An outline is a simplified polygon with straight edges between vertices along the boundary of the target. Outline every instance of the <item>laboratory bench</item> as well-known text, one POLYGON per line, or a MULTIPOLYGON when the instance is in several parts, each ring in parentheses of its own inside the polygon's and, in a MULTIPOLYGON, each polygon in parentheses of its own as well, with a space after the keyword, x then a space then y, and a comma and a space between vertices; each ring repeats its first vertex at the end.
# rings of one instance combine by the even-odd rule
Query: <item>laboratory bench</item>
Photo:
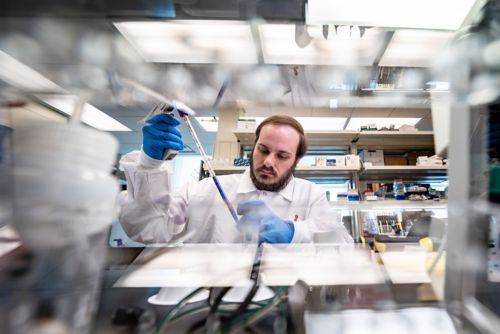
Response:
POLYGON ((3 333, 25 332, 30 319, 54 316, 77 323, 75 333, 178 333, 201 332, 205 325, 214 326, 222 319, 221 327, 226 333, 252 331, 263 333, 324 333, 329 332, 346 333, 371 328, 377 330, 385 328, 385 318, 404 332, 420 325, 419 317, 440 319, 441 333, 455 333, 443 305, 444 256, 436 262, 436 252, 430 252, 414 243, 387 244, 383 251, 372 250, 368 245, 358 244, 343 245, 326 243, 278 245, 232 244, 191 244, 132 248, 111 246, 105 236, 98 239, 103 248, 77 258, 66 258, 65 251, 55 249, 42 255, 31 252, 20 243, 0 257, 2 303, 3 333), (40 263, 46 266, 50 256, 61 266, 93 257, 102 260, 101 271, 84 267, 75 271, 83 273, 83 278, 72 276, 57 266, 41 269, 40 263), (182 300, 182 296, 201 287, 201 300, 188 303, 182 300), (256 296, 242 309, 238 310, 251 290, 256 296), (25 322, 16 324, 16 317, 24 308, 25 322), (92 298, 97 301, 93 306, 88 304, 92 298), (67 307, 67 313, 56 310, 67 307), (40 262, 37 257, 47 257, 40 262))
MULTIPOLYGON (((177 289, 207 287, 213 304, 224 291, 229 298, 221 300, 216 316, 229 316, 237 309, 251 288, 249 277, 256 277, 260 287, 255 295, 265 298, 250 303, 247 310, 235 320, 223 322, 224 332, 243 332, 246 320, 253 323, 248 326, 252 331, 273 333, 280 332, 305 332, 312 333, 334 332, 346 333, 360 326, 359 321, 371 321, 374 329, 381 328, 386 325, 376 319, 390 319, 396 326, 403 327, 415 321, 409 328, 418 326, 417 317, 431 316, 449 321, 442 302, 444 258, 434 267, 433 273, 429 274, 426 269, 435 261, 436 253, 430 253, 415 244, 388 245, 384 252, 379 253, 361 245, 314 244, 271 245, 265 243, 259 250, 256 245, 234 244, 190 244, 167 248, 144 248, 129 265, 114 264, 103 270, 102 290, 94 332, 105 333, 119 329, 125 332, 144 332, 148 327, 152 331, 166 332, 187 333, 195 327, 200 330, 210 311, 207 299, 187 304, 178 309, 171 305, 161 305, 161 301, 153 303, 151 298, 165 291, 173 292, 177 289), (238 287, 241 291, 239 297, 233 294, 226 287, 238 287), (255 266, 255 256, 260 250, 260 265, 255 266), (171 324, 167 326, 166 317, 171 324)), ((449 322, 440 333, 455 333, 449 322)), ((113 249, 114 254, 120 253, 121 249, 113 249)))

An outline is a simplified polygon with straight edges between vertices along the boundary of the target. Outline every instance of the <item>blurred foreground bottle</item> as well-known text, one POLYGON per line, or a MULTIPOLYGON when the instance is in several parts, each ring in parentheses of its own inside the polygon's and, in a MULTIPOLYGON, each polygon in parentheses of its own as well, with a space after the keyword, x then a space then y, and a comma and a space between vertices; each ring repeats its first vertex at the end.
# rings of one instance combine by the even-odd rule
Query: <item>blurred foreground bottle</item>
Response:
POLYGON ((7 100, 0 98, 0 228, 1 228, 11 223, 12 219, 12 173, 11 175, 12 168, 11 163, 12 163, 11 140, 11 126, 8 111, 9 102, 7 100))
POLYGON ((101 268, 106 255, 107 232, 113 217, 118 189, 117 181, 110 173, 118 148, 118 143, 110 134, 98 131, 82 125, 46 122, 36 122, 32 121, 17 124, 12 134, 13 160, 14 217, 13 224, 30 256, 30 267, 26 274, 10 284, 18 288, 6 296, 5 303, 10 306, 3 329, 10 333, 39 333, 43 324, 52 323, 61 332, 86 334, 91 332, 99 294, 101 268))

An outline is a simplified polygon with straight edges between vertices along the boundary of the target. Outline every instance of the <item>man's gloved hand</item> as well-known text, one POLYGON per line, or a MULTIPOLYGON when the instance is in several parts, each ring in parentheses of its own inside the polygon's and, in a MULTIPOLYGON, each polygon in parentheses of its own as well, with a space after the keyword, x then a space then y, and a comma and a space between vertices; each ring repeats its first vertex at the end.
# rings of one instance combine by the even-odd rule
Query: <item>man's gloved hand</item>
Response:
POLYGON ((239 204, 237 208, 237 213, 243 215, 238 224, 255 224, 260 227, 259 238, 259 244, 263 242, 274 243, 291 243, 294 233, 294 226, 291 222, 282 220, 271 211, 263 201, 259 200, 249 200, 239 204))
POLYGON ((174 117, 167 114, 159 114, 147 120, 142 129, 143 135, 143 151, 150 157, 157 160, 162 160, 165 150, 170 149, 181 151, 184 147, 180 131, 176 128, 181 122, 174 117))

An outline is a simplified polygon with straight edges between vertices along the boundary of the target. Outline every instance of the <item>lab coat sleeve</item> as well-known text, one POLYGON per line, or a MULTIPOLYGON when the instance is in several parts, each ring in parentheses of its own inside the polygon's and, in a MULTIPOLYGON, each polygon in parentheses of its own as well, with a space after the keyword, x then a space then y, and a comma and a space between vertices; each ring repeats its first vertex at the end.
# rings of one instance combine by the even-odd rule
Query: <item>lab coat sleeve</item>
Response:
POLYGON ((119 221, 126 233, 131 239, 147 243, 156 243, 167 242, 175 235, 183 231, 186 222, 188 197, 187 186, 174 193, 170 191, 171 181, 170 183, 171 173, 166 163, 150 158, 142 151, 133 151, 124 156, 120 162, 124 169, 127 180, 127 193, 122 203, 119 215, 119 221))
POLYGON ((314 242, 314 234, 321 235, 322 242, 337 243, 353 243, 353 239, 342 222, 340 212, 331 207, 323 191, 316 191, 314 194, 314 199, 311 204, 309 213, 306 219, 295 223, 294 224, 295 232, 291 243, 301 243, 314 242))

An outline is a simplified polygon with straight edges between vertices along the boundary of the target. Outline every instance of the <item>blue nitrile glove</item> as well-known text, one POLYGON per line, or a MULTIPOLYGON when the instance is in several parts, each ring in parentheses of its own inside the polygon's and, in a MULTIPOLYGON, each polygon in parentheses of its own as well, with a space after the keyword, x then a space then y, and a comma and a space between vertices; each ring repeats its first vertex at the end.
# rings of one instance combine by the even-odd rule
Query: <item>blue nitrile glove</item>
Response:
POLYGON ((180 121, 171 115, 165 114, 159 114, 147 120, 142 129, 143 135, 143 151, 150 157, 157 160, 162 160, 164 155, 165 150, 170 149, 181 151, 184 147, 180 131, 176 128, 180 123, 180 121))
POLYGON ((255 224, 260 227, 259 238, 259 244, 263 242, 274 243, 289 243, 292 241, 294 233, 294 226, 291 222, 282 220, 271 211, 263 201, 259 200, 249 200, 239 204, 237 208, 237 213, 243 215, 238 224, 255 224))

